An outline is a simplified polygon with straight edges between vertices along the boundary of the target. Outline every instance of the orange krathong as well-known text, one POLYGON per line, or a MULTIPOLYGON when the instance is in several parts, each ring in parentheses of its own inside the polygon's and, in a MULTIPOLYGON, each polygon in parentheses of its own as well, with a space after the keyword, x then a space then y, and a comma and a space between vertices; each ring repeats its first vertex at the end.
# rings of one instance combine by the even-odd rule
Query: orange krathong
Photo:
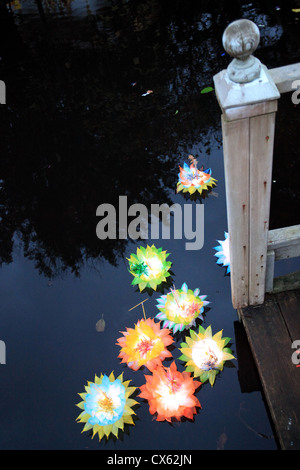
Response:
POLYGON ((175 362, 173 362, 169 368, 161 365, 155 369, 151 375, 145 375, 146 383, 140 387, 141 392, 139 396, 148 400, 150 414, 157 414, 156 420, 172 422, 173 419, 180 421, 182 417, 192 419, 197 412, 197 407, 201 407, 199 400, 194 395, 195 391, 201 384, 201 382, 194 380, 189 372, 178 372, 175 362))

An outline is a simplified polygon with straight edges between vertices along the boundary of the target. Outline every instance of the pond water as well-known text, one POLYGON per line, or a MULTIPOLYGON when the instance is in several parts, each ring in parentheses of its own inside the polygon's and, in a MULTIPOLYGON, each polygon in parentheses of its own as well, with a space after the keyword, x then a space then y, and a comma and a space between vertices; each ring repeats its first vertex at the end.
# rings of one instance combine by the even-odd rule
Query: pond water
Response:
MULTIPOLYGON (((220 111, 213 92, 200 94, 202 89, 213 85, 212 76, 227 66, 229 61, 222 48, 222 33, 229 22, 242 17, 255 21, 260 26, 261 42, 256 54, 269 68, 300 61, 298 16, 292 12, 292 2, 155 1, 23 0, 14 2, 1 10, 0 77, 6 83, 7 105, 1 107, 0 297, 1 301, 0 338, 6 344, 6 364, 1 366, 0 448, 5 449, 207 450, 224 449, 277 450, 277 443, 244 333, 231 303, 230 280, 223 267, 217 265, 214 248, 227 229, 220 111), (157 312, 157 294, 140 293, 132 286, 127 259, 140 245, 153 244, 168 251, 177 289, 184 281, 192 290, 198 287, 211 303, 205 312, 203 325, 230 337, 235 359, 219 374, 213 387, 205 383, 196 394, 202 406, 194 419, 174 423, 158 422, 150 415, 148 404, 140 397, 134 426, 127 426, 120 438, 100 441, 81 431, 83 426, 75 421, 80 411, 76 406, 87 382, 97 374, 123 373, 133 386, 140 387, 144 382, 145 368, 135 372, 120 362, 116 339, 144 315, 141 308, 130 309, 146 298, 145 313, 152 318, 157 312), (217 182, 214 194, 204 199, 204 247, 198 250, 186 250, 187 239, 132 240, 128 239, 100 240, 96 235, 96 208, 103 203, 112 204, 118 212, 119 196, 127 196, 128 207, 139 202, 149 210, 153 203, 180 204, 183 211, 191 204, 195 214, 195 205, 175 192, 179 167, 191 153, 206 168, 210 167, 217 182), (105 321, 104 332, 95 326, 102 317, 105 321)), ((299 223, 299 197, 296 125, 285 125, 287 114, 294 124, 299 122, 299 110, 291 104, 290 97, 283 97, 275 148, 271 219, 271 228, 299 223), (282 176, 282 152, 285 169, 282 176), (289 132, 289 149, 285 144, 289 132)), ((179 370, 184 370, 178 347, 186 335, 177 333, 172 353, 179 370)), ((290 260, 283 269, 298 269, 296 260, 290 260)))

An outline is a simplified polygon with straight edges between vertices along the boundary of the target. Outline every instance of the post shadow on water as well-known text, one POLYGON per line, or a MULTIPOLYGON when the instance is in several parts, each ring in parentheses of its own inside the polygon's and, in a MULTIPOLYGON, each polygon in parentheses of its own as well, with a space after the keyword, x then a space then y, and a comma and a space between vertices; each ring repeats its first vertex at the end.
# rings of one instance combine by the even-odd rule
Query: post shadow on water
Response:
MULTIPOLYGON (((0 78, 6 82, 8 104, 0 109, 1 140, 0 181, 0 244, 2 316, 0 333, 7 346, 7 363, 0 368, 6 380, 3 386, 7 406, 0 418, 9 424, 2 441, 4 448, 56 448, 155 449, 276 448, 275 439, 266 439, 256 433, 272 435, 271 425, 258 386, 243 387, 245 372, 241 350, 246 340, 240 342, 230 298, 230 279, 216 263, 213 247, 227 229, 219 106, 213 93, 201 94, 202 89, 212 84, 212 76, 227 66, 230 59, 224 55, 221 40, 223 31, 229 22, 240 17, 261 21, 261 44, 256 54, 269 68, 299 61, 299 34, 291 2, 278 2, 279 10, 268 2, 225 2, 115 1, 87 7, 85 2, 42 1, 25 3, 23 10, 11 11, 1 4, 0 78), (171 426, 153 421, 145 404, 138 408, 136 426, 128 429, 120 441, 100 444, 81 434, 80 424, 75 423, 77 394, 99 369, 124 371, 138 386, 143 383, 145 370, 133 373, 119 363, 115 342, 120 330, 133 325, 140 315, 127 311, 144 297, 132 287, 125 259, 140 243, 122 239, 100 240, 96 237, 96 207, 104 202, 118 207, 120 194, 128 197, 128 206, 138 202, 150 209, 151 204, 186 202, 176 192, 178 168, 192 153, 205 168, 211 167, 217 182, 218 197, 210 196, 201 201, 205 206, 205 245, 199 252, 185 251, 184 240, 156 240, 152 242, 172 252, 174 281, 179 286, 184 282, 209 294, 211 308, 205 317, 205 325, 232 337, 237 360, 234 368, 222 371, 213 389, 205 384, 198 393, 202 408, 192 423, 175 423, 171 426), (94 327, 103 312, 106 323, 105 332, 98 333, 94 327), (20 384, 27 390, 26 397, 16 388, 8 393, 5 383, 20 384), (39 404, 42 396, 48 405, 39 404), (154 92, 143 96, 148 89, 154 92)), ((279 106, 285 109, 278 117, 280 123, 275 142, 274 183, 272 190, 271 226, 299 224, 299 197, 296 126, 286 126, 284 113, 293 116, 293 123, 300 122, 297 110, 285 96, 279 106), (289 146, 286 150, 286 132, 289 136, 289 146)), ((155 301, 158 294, 153 294, 147 303, 148 314, 156 313, 155 301)))

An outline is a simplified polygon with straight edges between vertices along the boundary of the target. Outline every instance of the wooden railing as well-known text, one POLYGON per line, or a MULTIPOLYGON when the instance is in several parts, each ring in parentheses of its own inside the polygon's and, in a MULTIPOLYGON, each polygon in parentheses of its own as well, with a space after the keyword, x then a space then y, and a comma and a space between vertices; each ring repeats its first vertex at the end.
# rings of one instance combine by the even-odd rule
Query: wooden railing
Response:
POLYGON ((268 292, 278 292, 289 289, 300 288, 300 272, 298 271, 290 273, 290 274, 274 278, 275 265, 275 261, 279 260, 292 258, 300 256, 300 225, 294 225, 296 226, 286 227, 269 231, 268 237, 267 256, 265 291, 268 292))
POLYGON ((263 304, 266 291, 271 292, 274 287, 274 263, 276 259, 300 255, 300 226, 269 231, 269 221, 272 175, 273 151, 277 102, 281 94, 295 90, 295 82, 300 79, 300 64, 290 65, 269 70, 256 58, 252 55, 259 43, 260 34, 257 26, 249 20, 237 20, 227 27, 223 35, 223 47, 233 58, 227 69, 214 76, 215 92, 222 111, 222 124, 224 163, 231 274, 231 289, 233 306, 237 309, 250 305, 263 304))

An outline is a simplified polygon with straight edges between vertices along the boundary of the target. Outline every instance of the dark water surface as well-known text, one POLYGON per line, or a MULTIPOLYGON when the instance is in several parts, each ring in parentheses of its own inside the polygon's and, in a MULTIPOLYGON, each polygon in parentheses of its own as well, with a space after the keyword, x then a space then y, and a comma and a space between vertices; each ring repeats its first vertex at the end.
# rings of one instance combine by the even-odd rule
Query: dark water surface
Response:
MULTIPOLYGON (((230 279, 216 263, 214 247, 227 229, 220 112, 214 93, 200 94, 203 88, 213 85, 211 77, 229 64, 221 43, 223 30, 230 21, 243 17, 255 21, 260 26, 261 42, 256 54, 269 68, 299 61, 299 20, 291 10, 293 2, 167 1, 25 1, 6 7, 2 5, 0 31, 0 76, 7 86, 7 105, 0 108, 1 117, 0 294, 1 304, 0 337, 6 344, 6 365, 0 366, 0 449, 106 449, 110 450, 276 449, 277 445, 256 374, 237 315, 231 304, 230 279), (99 240, 96 236, 96 208, 104 202, 118 207, 119 196, 126 195, 129 204, 142 203, 150 210, 151 203, 188 203, 175 193, 178 167, 192 153, 205 168, 210 167, 218 183, 214 195, 204 200, 204 247, 199 251, 186 250, 186 240, 152 240, 169 252, 176 288, 185 281, 191 289, 200 288, 200 294, 207 294, 210 302, 203 325, 232 338, 232 347, 236 360, 219 375, 213 388, 205 383, 196 394, 202 405, 194 420, 171 424, 153 420, 147 404, 140 398, 135 426, 129 426, 119 440, 99 441, 81 433, 83 425, 74 422, 80 411, 75 405, 88 380, 93 380, 95 374, 121 373, 137 387, 143 384, 145 370, 133 371, 119 362, 116 341, 121 332, 142 317, 142 310, 129 308, 149 297, 145 305, 147 315, 155 316, 157 295, 139 294, 132 285, 126 258, 139 246, 153 241, 99 240), (95 326, 102 315, 106 323, 105 332, 97 332, 95 326), (142 96, 149 89, 154 93, 142 96)), ((299 223, 299 111, 286 95, 280 104, 279 129, 276 136, 271 218, 271 228, 299 223)), ((185 335, 177 335, 173 355, 180 370, 184 370, 177 347, 185 335)), ((297 261, 290 260, 283 269, 297 270, 297 261)))

